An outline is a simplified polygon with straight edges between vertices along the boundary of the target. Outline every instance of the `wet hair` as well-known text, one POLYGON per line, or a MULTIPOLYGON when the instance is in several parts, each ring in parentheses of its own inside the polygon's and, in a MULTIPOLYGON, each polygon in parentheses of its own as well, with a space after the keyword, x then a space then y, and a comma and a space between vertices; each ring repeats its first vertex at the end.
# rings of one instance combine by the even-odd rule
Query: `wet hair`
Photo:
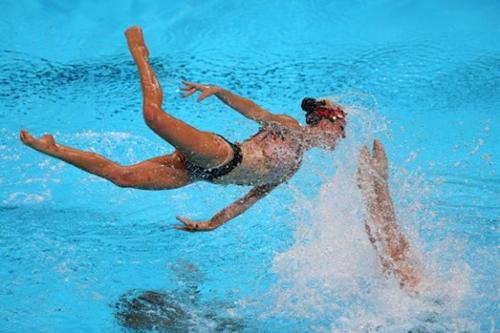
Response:
POLYGON ((301 107, 306 113, 306 123, 310 125, 315 125, 319 123, 322 119, 327 119, 334 123, 337 119, 341 119, 345 118, 345 112, 340 106, 336 105, 331 106, 327 104, 325 100, 317 100, 313 98, 307 98, 302 99, 301 107))

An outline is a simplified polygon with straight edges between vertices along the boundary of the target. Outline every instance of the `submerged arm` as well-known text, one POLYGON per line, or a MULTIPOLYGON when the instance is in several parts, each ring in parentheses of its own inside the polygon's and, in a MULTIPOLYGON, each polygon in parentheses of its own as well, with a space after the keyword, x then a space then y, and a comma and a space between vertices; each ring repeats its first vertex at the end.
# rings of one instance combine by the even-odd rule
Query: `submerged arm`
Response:
POLYGON ((301 125, 293 118, 285 115, 276 115, 264 109, 252 101, 248 99, 233 93, 223 88, 212 85, 205 85, 188 82, 182 82, 186 85, 182 90, 186 91, 184 97, 190 96, 197 91, 201 91, 201 95, 197 98, 199 102, 209 96, 214 95, 220 99, 224 103, 248 118, 253 120, 263 125, 275 123, 290 127, 297 127, 301 125))
POLYGON ((234 202, 214 215, 209 221, 199 222, 195 222, 183 217, 178 216, 177 219, 185 225, 177 227, 177 229, 189 231, 208 231, 216 228, 244 212, 259 200, 271 192, 278 184, 256 186, 243 197, 234 202))

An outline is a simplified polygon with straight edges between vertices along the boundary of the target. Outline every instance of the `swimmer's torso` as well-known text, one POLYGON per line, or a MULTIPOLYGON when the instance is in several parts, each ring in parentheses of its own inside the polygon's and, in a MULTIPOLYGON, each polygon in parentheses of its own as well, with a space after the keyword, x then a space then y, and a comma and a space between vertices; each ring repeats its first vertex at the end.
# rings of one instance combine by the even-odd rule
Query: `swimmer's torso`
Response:
POLYGON ((215 183, 222 184, 255 185, 272 184, 279 183, 291 176, 297 170, 300 165, 304 151, 299 135, 290 129, 279 126, 266 126, 253 136, 241 144, 241 149, 243 157, 241 164, 228 174, 212 181, 215 183))

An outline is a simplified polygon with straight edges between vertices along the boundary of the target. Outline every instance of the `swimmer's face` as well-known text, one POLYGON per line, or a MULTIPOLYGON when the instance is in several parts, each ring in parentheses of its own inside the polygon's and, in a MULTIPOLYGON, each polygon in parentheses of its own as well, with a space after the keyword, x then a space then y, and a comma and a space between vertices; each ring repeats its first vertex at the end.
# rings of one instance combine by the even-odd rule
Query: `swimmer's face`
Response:
POLYGON ((315 146, 323 149, 330 150, 334 150, 336 145, 336 141, 341 138, 345 137, 345 121, 340 119, 333 122, 328 119, 323 119, 315 125, 307 125, 308 138, 312 146, 315 146))
POLYGON ((301 104, 301 108, 306 112, 306 124, 307 142, 310 147, 318 147, 329 150, 334 150, 337 139, 345 137, 344 129, 345 125, 345 113, 340 106, 327 99, 321 99, 317 100, 313 98, 304 98, 301 104))

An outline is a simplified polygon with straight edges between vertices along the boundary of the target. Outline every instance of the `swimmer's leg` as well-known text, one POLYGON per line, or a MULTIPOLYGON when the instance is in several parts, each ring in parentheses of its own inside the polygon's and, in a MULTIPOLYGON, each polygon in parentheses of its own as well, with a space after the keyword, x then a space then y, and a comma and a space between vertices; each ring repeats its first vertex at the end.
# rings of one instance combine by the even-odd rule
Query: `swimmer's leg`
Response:
POLYGON ((392 274, 398 278, 402 287, 410 291, 416 291, 417 287, 422 279, 421 274, 417 268, 416 258, 411 253, 408 242, 398 226, 393 203, 389 190, 387 182, 388 174, 388 164, 386 154, 383 146, 380 141, 375 140, 373 146, 373 154, 370 153, 367 147, 363 147, 360 153, 360 161, 358 171, 358 183, 362 191, 363 196, 368 217, 365 221, 365 227, 370 240, 377 252, 381 260, 383 269, 386 274, 392 274))
POLYGON ((123 166, 109 160, 98 154, 79 150, 56 143, 51 135, 45 135, 38 140, 25 131, 21 131, 20 137, 23 143, 40 152, 64 161, 92 174, 108 180, 121 187, 128 187, 151 190, 158 190, 178 188, 190 184, 191 180, 189 174, 185 169, 182 157, 179 153, 176 153, 148 160, 138 164, 129 166, 123 166))
POLYGON ((162 110, 163 93, 159 83, 153 70, 148 61, 149 52, 144 42, 142 31, 139 27, 131 27, 125 33, 127 38, 129 49, 135 61, 139 72, 143 94, 143 114, 146 124, 157 134, 176 148, 191 162, 203 167, 208 168, 220 165, 224 163, 231 158, 233 151, 231 147, 220 137, 212 133, 201 131, 175 118, 162 110))

